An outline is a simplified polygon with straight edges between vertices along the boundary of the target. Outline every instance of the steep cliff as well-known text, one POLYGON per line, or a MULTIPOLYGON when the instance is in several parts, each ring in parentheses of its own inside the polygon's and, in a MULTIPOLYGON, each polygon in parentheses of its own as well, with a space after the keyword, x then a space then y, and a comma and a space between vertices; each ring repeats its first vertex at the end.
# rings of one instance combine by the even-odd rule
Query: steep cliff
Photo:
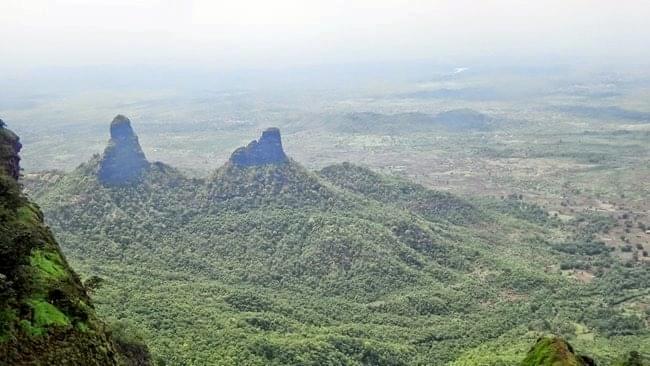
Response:
POLYGON ((0 365, 105 365, 150 364, 146 347, 139 346, 146 355, 146 361, 133 363, 129 356, 119 350, 123 348, 114 340, 107 328, 96 316, 92 302, 78 276, 69 266, 49 228, 44 224, 41 210, 23 195, 17 180, 19 171, 18 156, 20 145, 15 134, 0 125, 0 320, 0 365))
POLYGON ((98 176, 102 183, 108 185, 120 185, 128 183, 138 179, 141 175, 150 165, 145 156, 139 143, 138 138, 133 129, 130 120, 122 115, 118 115, 112 121, 110 127, 110 140, 102 156, 99 167, 98 176))
POLYGON ((255 166, 271 164, 279 164, 289 161, 283 150, 280 132, 278 128, 269 128, 263 132, 259 140, 253 140, 245 147, 239 148, 232 153, 230 160, 231 163, 238 166, 255 166))
POLYGON ((20 142, 18 136, 11 131, 5 128, 5 124, 0 118, 0 167, 10 176, 17 180, 19 178, 20 170, 19 164, 20 158, 18 154, 22 147, 20 142))

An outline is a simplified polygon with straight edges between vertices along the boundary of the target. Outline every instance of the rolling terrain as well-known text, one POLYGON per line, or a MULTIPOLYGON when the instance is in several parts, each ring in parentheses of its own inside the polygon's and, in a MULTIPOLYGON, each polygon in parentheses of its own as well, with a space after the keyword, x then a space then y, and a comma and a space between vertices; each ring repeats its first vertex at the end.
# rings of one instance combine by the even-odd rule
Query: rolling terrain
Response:
POLYGON ((606 217, 590 214, 564 220, 515 194, 502 197, 459 197, 349 163, 335 164, 312 172, 284 154, 278 130, 269 130, 258 140, 235 152, 228 162, 204 178, 189 177, 164 163, 148 163, 135 180, 102 180, 99 173, 114 155, 97 155, 70 173, 52 172, 27 178, 26 184, 32 198, 38 202, 69 257, 84 274, 104 279, 94 295, 101 315, 129 321, 132 328, 138 328, 159 360, 173 365, 230 364, 333 364, 438 365, 519 364, 537 337, 549 333, 563 336, 604 365, 613 364, 630 352, 649 349, 646 298, 650 271, 642 264, 624 265, 599 238, 616 224, 606 217))

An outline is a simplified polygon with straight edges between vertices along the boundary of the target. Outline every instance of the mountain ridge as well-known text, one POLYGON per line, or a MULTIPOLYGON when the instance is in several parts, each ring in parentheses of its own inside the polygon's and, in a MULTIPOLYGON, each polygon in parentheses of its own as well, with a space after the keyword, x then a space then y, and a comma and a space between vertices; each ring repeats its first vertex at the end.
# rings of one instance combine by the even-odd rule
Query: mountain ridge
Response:
MULTIPOLYGON (((235 364, 391 364, 445 364, 464 359, 497 360, 502 353, 487 354, 480 349, 482 342, 497 342, 508 357, 523 359, 525 351, 512 346, 512 338, 532 343, 538 334, 559 330, 565 323, 583 323, 599 335, 609 330, 600 320, 606 314, 629 335, 640 334, 639 319, 622 315, 616 310, 590 305, 579 318, 572 304, 596 293, 604 298, 615 294, 615 280, 604 275, 591 286, 578 285, 554 268, 567 254, 556 251, 573 233, 543 210, 517 199, 483 200, 460 198, 350 164, 338 164, 312 173, 288 157, 283 163, 245 166, 227 163, 205 179, 189 179, 172 168, 145 171, 139 180, 123 186, 102 186, 96 175, 97 158, 35 193, 54 229, 62 236, 67 252, 89 273, 108 278, 106 286, 98 291, 104 313, 115 311, 130 314, 151 337, 154 351, 170 362, 183 363, 190 359, 235 364), (153 301, 158 304, 155 312, 141 310, 153 301), (129 301, 116 302, 124 293, 132 294, 129 301), (192 343, 191 353, 181 346, 192 343)), ((608 261, 607 252, 596 253, 597 260, 608 261)))

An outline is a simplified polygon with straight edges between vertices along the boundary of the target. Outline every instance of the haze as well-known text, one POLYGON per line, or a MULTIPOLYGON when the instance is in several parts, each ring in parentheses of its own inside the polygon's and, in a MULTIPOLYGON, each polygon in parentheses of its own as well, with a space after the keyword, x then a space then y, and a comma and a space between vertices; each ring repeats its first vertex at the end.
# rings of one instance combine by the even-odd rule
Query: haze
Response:
POLYGON ((263 69, 313 65, 414 60, 429 60, 437 62, 466 64, 571 63, 648 65, 650 28, 646 26, 650 11, 647 1, 598 1, 559 0, 539 2, 507 0, 485 1, 393 1, 389 0, 359 1, 254 1, 179 1, 129 0, 93 1, 3 0, 0 6, 0 46, 2 53, 0 64, 5 73, 47 67, 74 67, 94 65, 147 65, 173 67, 199 67, 211 69, 263 69))
POLYGON ((429 0, 100 0, 0 0, 0 365, 319 365, 390 366, 431 365, 462 366, 650 366, 650 0, 429 0))

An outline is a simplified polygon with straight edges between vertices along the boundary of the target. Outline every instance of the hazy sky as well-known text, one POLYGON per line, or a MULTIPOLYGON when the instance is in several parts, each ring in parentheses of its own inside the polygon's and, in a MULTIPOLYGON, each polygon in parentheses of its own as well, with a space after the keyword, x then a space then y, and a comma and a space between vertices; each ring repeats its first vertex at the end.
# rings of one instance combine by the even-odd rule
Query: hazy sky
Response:
POLYGON ((432 0, 428 1, 390 0, 125 0, 0 0, 0 68, 58 66, 103 65, 175 65, 223 68, 259 67, 421 59, 475 63, 489 60, 548 62, 575 58, 595 62, 624 61, 647 65, 650 53, 650 0, 558 0, 530 1, 504 0, 432 0))

